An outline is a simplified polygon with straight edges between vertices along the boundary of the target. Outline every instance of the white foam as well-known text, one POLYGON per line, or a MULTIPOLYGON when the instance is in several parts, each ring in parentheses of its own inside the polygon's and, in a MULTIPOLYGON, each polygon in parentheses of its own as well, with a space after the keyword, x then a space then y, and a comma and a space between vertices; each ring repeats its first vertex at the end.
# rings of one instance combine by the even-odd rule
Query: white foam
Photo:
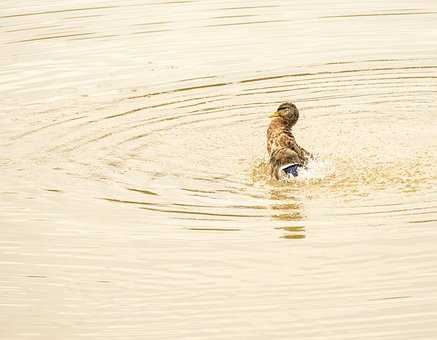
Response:
POLYGON ((299 177, 287 176, 286 180, 299 181, 315 179, 322 179, 334 173, 335 170, 334 165, 331 161, 318 159, 313 159, 315 160, 310 160, 306 168, 300 168, 298 171, 299 177))

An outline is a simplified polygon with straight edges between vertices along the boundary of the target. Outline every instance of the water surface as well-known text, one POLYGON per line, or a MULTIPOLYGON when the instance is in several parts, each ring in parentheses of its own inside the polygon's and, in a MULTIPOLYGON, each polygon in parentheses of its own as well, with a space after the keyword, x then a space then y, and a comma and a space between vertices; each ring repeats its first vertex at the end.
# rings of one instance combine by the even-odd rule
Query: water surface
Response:
POLYGON ((311 3, 283 1, 63 1, 42 0, 34 3, 5 0, 0 6, 0 111, 0 217, 2 236, 0 240, 0 335, 6 339, 435 339, 437 334, 437 255, 434 247, 437 241, 437 102, 437 4, 432 1, 316 1, 311 3), (269 113, 283 101, 292 99, 302 112, 294 133, 300 144, 318 155, 318 162, 307 179, 286 183, 270 182, 266 169, 265 133, 269 113))

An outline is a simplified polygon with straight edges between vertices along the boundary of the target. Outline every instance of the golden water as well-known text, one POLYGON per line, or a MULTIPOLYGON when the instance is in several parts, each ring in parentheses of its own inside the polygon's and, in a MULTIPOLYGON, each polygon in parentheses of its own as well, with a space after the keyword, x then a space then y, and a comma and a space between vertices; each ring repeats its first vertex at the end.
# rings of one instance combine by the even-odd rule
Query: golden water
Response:
POLYGON ((61 0, 21 1, 3 0, 0 6, 0 228, 0 339, 437 339, 437 137, 437 3, 433 1, 211 1, 69 1, 61 0), (267 116, 280 102, 294 100, 302 114, 294 132, 299 143, 319 156, 312 173, 306 179, 287 183, 270 183, 265 170, 265 131, 269 122, 267 116))

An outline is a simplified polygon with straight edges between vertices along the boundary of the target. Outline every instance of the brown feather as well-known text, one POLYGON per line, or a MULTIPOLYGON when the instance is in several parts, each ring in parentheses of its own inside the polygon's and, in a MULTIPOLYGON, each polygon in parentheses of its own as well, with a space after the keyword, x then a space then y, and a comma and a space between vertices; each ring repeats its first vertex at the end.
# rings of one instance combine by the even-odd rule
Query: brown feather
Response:
POLYGON ((307 165, 309 158, 312 158, 312 155, 304 149, 298 145, 291 131, 292 126, 296 123, 299 115, 296 107, 290 103, 284 103, 279 107, 278 112, 280 108, 286 104, 290 104, 291 108, 272 120, 267 131, 267 148, 270 159, 271 171, 272 177, 279 179, 280 175, 279 170, 281 166, 291 163, 296 163, 303 166, 307 165))

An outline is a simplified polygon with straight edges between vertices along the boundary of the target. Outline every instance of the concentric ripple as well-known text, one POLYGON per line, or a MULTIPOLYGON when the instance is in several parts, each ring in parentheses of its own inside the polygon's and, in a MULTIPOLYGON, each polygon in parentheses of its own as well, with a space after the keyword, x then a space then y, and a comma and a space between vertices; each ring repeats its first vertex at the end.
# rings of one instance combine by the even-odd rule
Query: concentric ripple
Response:
POLYGON ((437 60, 435 56, 436 6, 425 1, 418 5, 395 3, 320 1, 315 3, 220 1, 80 1, 74 3, 44 0, 33 5, 4 1, 1 26, 0 87, 4 114, 0 115, 1 225, 0 266, 4 275, 1 282, 0 333, 8 339, 84 339, 247 339, 433 339, 436 333, 435 248, 437 217, 437 136, 437 60), (297 141, 317 156, 306 173, 295 181, 274 182, 269 177, 265 143, 268 114, 285 100, 294 100, 302 115, 294 130, 297 141))

